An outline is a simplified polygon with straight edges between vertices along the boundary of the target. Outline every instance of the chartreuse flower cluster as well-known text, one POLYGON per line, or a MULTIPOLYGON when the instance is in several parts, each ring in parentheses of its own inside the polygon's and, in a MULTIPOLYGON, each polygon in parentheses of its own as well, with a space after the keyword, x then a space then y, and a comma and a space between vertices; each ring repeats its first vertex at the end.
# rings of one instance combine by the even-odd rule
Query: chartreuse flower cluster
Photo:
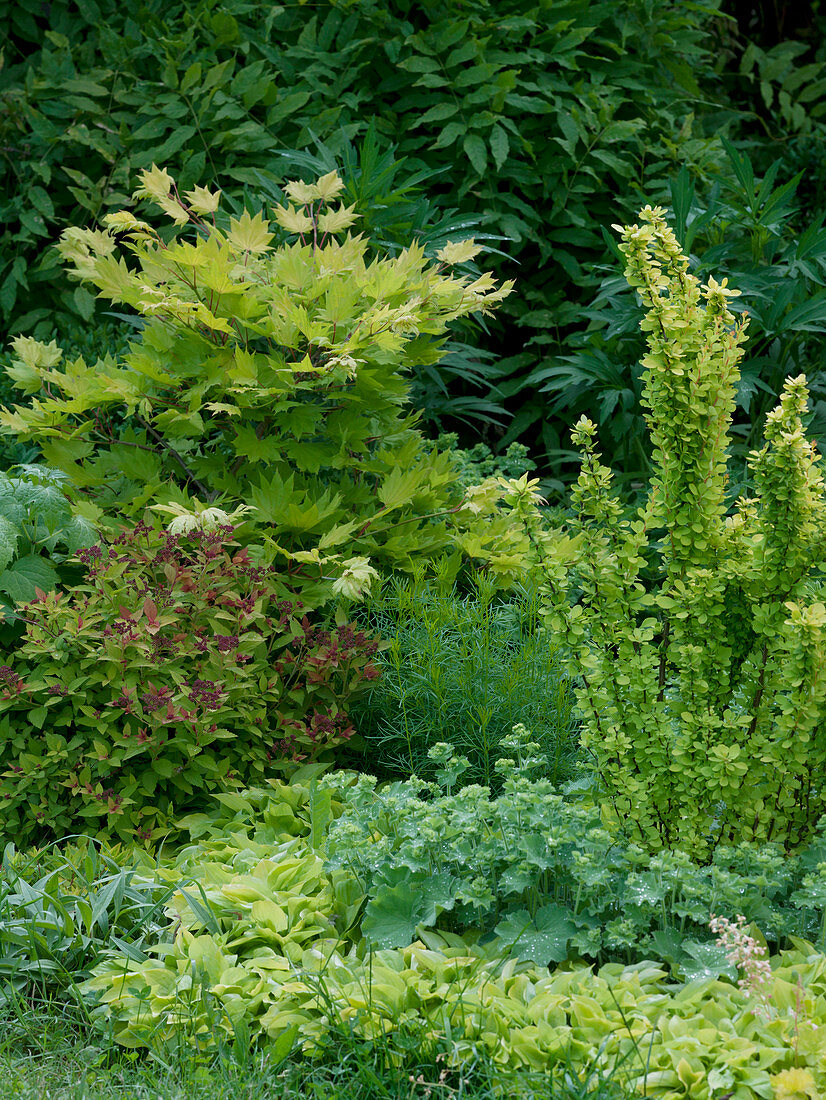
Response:
POLYGON ((582 418, 572 436, 582 452, 582 469, 573 493, 576 512, 567 542, 544 539, 521 489, 516 505, 545 561, 549 628, 567 647, 582 720, 582 744, 592 756, 599 785, 613 814, 648 848, 679 847, 705 858, 721 843, 771 840, 792 848, 805 840, 826 808, 826 786, 813 780, 826 766, 826 611, 818 581, 826 561, 826 510, 820 458, 803 430, 808 398, 805 377, 788 379, 778 407, 767 419, 764 446, 749 457, 753 490, 728 514, 726 452, 745 329, 727 307, 733 291, 712 279, 704 287, 693 277, 661 210, 645 208, 640 224, 621 231, 627 278, 644 302, 648 353, 643 362, 643 400, 653 445, 654 472, 648 502, 636 518, 627 518, 612 488, 612 473, 599 462, 593 423, 582 418))
POLYGON ((82 990, 98 1004, 93 1011, 122 1045, 160 1049, 182 1037, 205 1050, 241 1030, 262 1047, 286 1036, 309 1052, 325 1044, 331 1027, 342 1024, 371 1039, 400 1028, 446 1042, 456 1063, 482 1054, 502 1066, 548 1071, 576 1062, 617 1070, 632 1091, 666 1100, 690 1096, 695 1100, 750 1100, 817 1095, 826 1083, 826 957, 802 940, 773 959, 768 989, 770 1012, 759 1013, 750 992, 714 975, 676 983, 664 967, 649 961, 606 964, 596 971, 581 962, 564 962, 551 971, 474 934, 412 928, 399 947, 375 948, 363 913, 364 891, 355 874, 324 864, 325 832, 347 801, 346 776, 338 794, 315 783, 309 768, 292 783, 220 797, 224 809, 215 815, 199 814, 179 823, 194 839, 173 862, 151 872, 154 879, 174 890, 166 908, 167 928, 157 939, 102 961, 82 990))

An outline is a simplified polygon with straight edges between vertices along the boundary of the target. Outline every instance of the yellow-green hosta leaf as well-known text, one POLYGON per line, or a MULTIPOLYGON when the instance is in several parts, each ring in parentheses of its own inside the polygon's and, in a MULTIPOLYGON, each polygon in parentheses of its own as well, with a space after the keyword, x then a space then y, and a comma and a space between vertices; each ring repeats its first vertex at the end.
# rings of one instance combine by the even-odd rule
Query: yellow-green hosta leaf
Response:
POLYGON ((196 971, 204 971, 212 982, 217 982, 228 968, 229 961, 211 935, 202 935, 191 940, 188 945, 188 953, 189 957, 195 965, 196 971))

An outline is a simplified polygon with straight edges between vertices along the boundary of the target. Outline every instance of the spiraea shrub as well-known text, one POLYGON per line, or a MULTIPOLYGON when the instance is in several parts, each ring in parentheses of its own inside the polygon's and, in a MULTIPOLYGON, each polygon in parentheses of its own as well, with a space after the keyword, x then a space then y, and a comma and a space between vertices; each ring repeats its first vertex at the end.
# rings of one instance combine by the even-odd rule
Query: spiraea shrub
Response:
POLYGON ((731 508, 727 495, 727 449, 745 333, 726 303, 737 292, 711 278, 705 286, 694 277, 662 210, 646 207, 639 223, 621 231, 627 278, 643 300, 648 353, 644 359, 643 399, 652 442, 654 469, 647 505, 633 518, 627 519, 595 447, 595 425, 583 417, 572 435, 583 453, 568 540, 546 541, 533 517, 530 484, 513 482, 510 492, 545 561, 550 627, 567 646, 582 719, 582 745, 590 755, 607 804, 635 838, 651 848, 681 847, 704 859, 721 843, 771 840, 793 848, 806 839, 826 809, 826 611, 820 579, 826 562, 826 502, 821 461, 804 431, 808 394, 803 375, 787 381, 778 407, 767 416, 764 445, 748 457, 752 490, 731 508))
POLYGON ((343 621, 330 630, 309 616, 272 567, 253 564, 248 550, 234 543, 232 526, 199 527, 178 536, 141 523, 112 540, 80 552, 88 570, 86 583, 69 592, 42 593, 22 610, 28 631, 13 665, 0 668, 0 793, 5 833, 19 845, 84 828, 139 839, 158 838, 175 812, 186 809, 210 792, 276 774, 279 761, 308 760, 351 737, 353 730, 344 708, 349 697, 378 673, 370 660, 378 644, 343 621))

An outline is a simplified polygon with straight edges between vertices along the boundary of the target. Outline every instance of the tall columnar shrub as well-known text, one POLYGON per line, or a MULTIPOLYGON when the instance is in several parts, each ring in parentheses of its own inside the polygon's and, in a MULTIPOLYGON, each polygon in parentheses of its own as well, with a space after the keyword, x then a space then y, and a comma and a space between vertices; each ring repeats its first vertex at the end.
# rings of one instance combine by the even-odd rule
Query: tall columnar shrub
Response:
POLYGON ((450 542, 443 517, 461 505, 453 463, 425 442, 407 398, 412 365, 436 362, 447 326, 453 319, 493 309, 510 291, 510 282, 497 287, 491 276, 453 275, 450 266, 473 257, 480 250, 470 241, 447 243, 432 263, 416 243, 394 256, 372 257, 366 238, 346 232, 358 219, 352 208, 334 201, 344 186, 334 171, 312 184, 287 184, 289 201, 271 211, 227 217, 220 210, 220 194, 198 186, 182 195, 166 170, 144 170, 135 199, 146 198, 172 221, 160 230, 124 211, 106 215, 104 230, 68 229, 59 246, 74 275, 102 298, 144 316, 144 329, 123 358, 64 362, 59 347, 20 337, 14 343, 17 358, 8 374, 32 402, 0 414, 5 429, 38 441, 48 462, 66 472, 80 494, 139 518, 148 503, 227 501, 253 505, 253 520, 265 525, 284 550, 305 554, 319 543, 328 556, 343 547, 402 566, 450 542))
MULTIPOLYGON (((640 223, 621 232, 627 279, 643 299, 647 342, 643 396, 653 445, 654 469, 647 506, 634 518, 626 518, 594 445, 595 426, 583 417, 572 434, 582 453, 570 541, 544 548, 551 627, 567 642, 583 723, 582 739, 614 812, 633 834, 652 848, 683 846, 703 858, 721 841, 768 839, 795 846, 805 839, 826 807, 826 615, 819 578, 826 560, 826 509, 820 459, 802 429, 808 394, 804 376, 788 380, 777 408, 767 416, 764 445, 748 459, 754 489, 730 510, 726 494, 726 452, 745 328, 728 309, 727 298, 737 293, 711 278, 704 286, 693 276, 661 209, 644 208, 640 223)), ((529 486, 514 484, 518 509, 532 522, 529 486)))

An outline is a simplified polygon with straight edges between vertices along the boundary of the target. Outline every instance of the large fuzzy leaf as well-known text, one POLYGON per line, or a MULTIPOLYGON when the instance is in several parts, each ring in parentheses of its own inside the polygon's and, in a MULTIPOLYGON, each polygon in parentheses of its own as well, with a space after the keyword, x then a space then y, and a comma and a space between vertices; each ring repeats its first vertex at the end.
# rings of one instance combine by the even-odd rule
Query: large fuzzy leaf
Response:
POLYGON ((16 553, 20 532, 16 524, 4 515, 0 513, 0 570, 5 569, 13 560, 16 553))
POLYGON ((29 554, 15 561, 0 576, 0 591, 6 594, 16 603, 32 601, 36 595, 36 587, 45 591, 55 587, 56 569, 49 560, 35 554, 29 554))
POLYGON ((93 525, 87 520, 80 516, 73 516, 69 522, 56 533, 59 543, 66 548, 68 553, 73 554, 80 549, 93 545, 97 541, 98 535, 93 525))

